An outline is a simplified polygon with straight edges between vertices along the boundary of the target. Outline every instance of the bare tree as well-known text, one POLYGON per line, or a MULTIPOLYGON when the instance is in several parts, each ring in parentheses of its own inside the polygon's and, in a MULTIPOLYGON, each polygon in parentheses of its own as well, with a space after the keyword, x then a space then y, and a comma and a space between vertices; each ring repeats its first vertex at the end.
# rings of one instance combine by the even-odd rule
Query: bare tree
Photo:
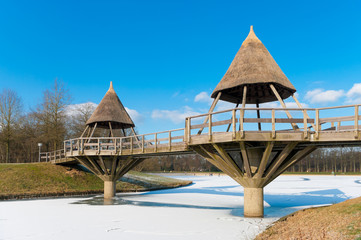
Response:
POLYGON ((52 146, 51 150, 56 150, 60 146, 62 141, 63 141, 67 131, 65 125, 66 121, 65 108, 69 103, 71 98, 69 93, 62 82, 60 82, 55 78, 54 84, 51 89, 44 90, 42 103, 38 106, 36 114, 39 121, 41 129, 45 139, 47 147, 52 146))
POLYGON ((4 141, 5 147, 5 159, 8 164, 10 157, 10 147, 11 143, 14 139, 16 130, 19 123, 19 119, 21 118, 22 110, 22 104, 21 100, 18 96, 17 93, 12 90, 8 89, 4 89, 0 95, 0 119, 1 139, 3 143, 4 141))

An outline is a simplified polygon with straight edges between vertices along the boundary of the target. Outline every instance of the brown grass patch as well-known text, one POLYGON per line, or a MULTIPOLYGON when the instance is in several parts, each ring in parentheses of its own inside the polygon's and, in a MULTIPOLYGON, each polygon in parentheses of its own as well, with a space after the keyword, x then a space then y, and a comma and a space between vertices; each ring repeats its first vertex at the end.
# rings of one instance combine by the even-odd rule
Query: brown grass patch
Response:
POLYGON ((313 208, 301 210, 283 218, 278 221, 272 226, 255 238, 258 240, 265 239, 269 240, 276 239, 295 239, 299 240, 306 239, 357 239, 361 240, 361 197, 355 199, 351 199, 344 202, 325 207, 313 208))

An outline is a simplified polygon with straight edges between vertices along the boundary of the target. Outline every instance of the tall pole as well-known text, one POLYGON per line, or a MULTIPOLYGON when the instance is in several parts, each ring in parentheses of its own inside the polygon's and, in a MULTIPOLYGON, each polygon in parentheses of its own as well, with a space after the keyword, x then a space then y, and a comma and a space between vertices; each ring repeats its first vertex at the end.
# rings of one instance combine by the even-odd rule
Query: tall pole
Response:
POLYGON ((39 151, 39 157, 38 161, 41 162, 41 151, 42 143, 38 143, 39 151))

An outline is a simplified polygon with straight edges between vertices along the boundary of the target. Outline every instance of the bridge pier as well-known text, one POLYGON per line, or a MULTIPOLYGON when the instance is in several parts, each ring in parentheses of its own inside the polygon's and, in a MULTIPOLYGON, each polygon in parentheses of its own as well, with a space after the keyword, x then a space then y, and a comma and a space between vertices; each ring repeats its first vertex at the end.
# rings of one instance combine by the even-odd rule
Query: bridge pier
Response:
POLYGON ((110 199, 114 197, 116 192, 116 182, 114 181, 104 181, 104 198, 106 199, 110 199))
POLYGON ((222 171, 231 177, 237 182, 244 187, 244 217, 264 217, 264 201, 263 188, 294 164, 316 149, 316 146, 300 146, 298 142, 291 142, 285 143, 272 141, 256 142, 230 142, 222 144, 213 143, 191 146, 193 150, 203 157, 222 171))
POLYGON ((244 216, 247 217, 263 217, 264 215, 264 203, 263 188, 251 188, 245 187, 244 190, 244 216))

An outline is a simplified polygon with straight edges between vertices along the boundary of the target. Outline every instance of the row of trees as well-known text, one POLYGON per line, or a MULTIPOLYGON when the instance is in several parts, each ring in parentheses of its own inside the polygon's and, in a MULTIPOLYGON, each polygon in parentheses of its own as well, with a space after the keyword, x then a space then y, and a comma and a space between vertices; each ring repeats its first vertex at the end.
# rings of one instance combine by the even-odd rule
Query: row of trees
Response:
MULTIPOLYGON (((6 163, 34 162, 38 161, 39 152, 38 143, 42 143, 42 152, 57 150, 61 148, 64 140, 74 137, 79 137, 83 131, 87 120, 91 115, 95 108, 94 104, 83 104, 76 107, 69 105, 72 98, 62 82, 55 80, 53 86, 49 89, 45 90, 41 100, 35 108, 25 112, 21 98, 12 90, 4 88, 0 94, 0 162, 6 163)), ((319 149, 315 151, 303 160, 290 168, 289 171, 298 172, 361 172, 361 149, 356 147, 338 147, 340 148, 323 149, 319 149)), ((187 155, 179 155, 150 158, 142 163, 137 170, 152 171, 218 171, 218 169, 196 154, 191 154, 187 155)))
POLYGON ((38 143, 42 143, 42 152, 56 150, 61 147, 64 139, 75 136, 79 136, 84 128, 85 122, 95 108, 91 105, 84 105, 78 109, 69 109, 71 97, 68 91, 62 82, 55 80, 53 86, 49 89, 45 90, 41 100, 35 108, 36 109, 25 110, 21 99, 16 92, 10 89, 3 89, 0 95, 0 162, 6 163, 33 162, 38 160, 39 152, 38 143))

